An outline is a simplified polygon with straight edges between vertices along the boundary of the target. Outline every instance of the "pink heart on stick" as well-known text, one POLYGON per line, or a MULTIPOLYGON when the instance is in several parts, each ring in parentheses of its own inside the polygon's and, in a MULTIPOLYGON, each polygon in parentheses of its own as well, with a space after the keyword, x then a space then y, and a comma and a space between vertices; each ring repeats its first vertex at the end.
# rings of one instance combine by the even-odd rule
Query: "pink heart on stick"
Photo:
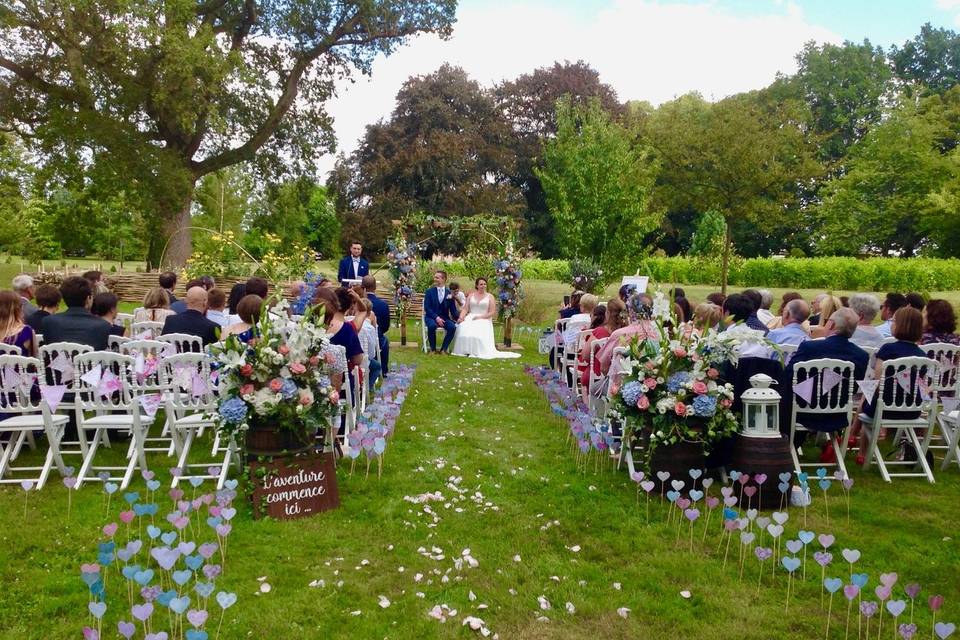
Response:
POLYGON ((754 480, 758 485, 762 485, 767 479, 767 475, 762 473, 759 473, 754 476, 754 480))
POLYGON ((115 523, 111 523, 106 525, 102 529, 102 531, 106 537, 111 538, 114 536, 119 526, 115 523))
POLYGON ((119 518, 123 523, 128 524, 133 521, 136 515, 134 511, 130 510, 128 511, 124 511, 119 514, 119 518))
POLYGON ((743 488, 743 492, 748 498, 752 498, 756 494, 757 490, 757 486, 747 486, 743 488))
POLYGON ((895 571, 890 573, 884 573, 880 575, 879 579, 882 584, 890 588, 898 581, 898 575, 895 571))

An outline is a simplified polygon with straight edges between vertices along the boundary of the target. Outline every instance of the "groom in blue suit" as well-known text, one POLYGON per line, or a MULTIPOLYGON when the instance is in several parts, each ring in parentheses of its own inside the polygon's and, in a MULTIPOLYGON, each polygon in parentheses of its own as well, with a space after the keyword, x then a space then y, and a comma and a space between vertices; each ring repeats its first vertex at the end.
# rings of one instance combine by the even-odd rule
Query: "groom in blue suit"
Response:
POLYGON ((437 352, 436 343, 436 333, 438 327, 444 329, 445 335, 440 351, 447 352, 456 330, 456 321, 458 314, 451 292, 446 286, 447 275, 445 271, 436 271, 433 276, 434 286, 427 290, 423 299, 424 322, 427 328, 429 346, 431 352, 437 352))

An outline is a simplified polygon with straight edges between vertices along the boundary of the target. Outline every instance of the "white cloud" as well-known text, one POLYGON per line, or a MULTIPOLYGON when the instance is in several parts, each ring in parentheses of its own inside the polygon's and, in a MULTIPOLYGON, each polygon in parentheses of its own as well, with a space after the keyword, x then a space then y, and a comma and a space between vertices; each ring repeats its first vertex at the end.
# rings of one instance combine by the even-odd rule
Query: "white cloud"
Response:
POLYGON ((957 12, 954 16, 954 22, 956 25, 960 25, 960 0, 936 0, 936 5, 939 9, 950 12, 957 12))
MULTIPOLYGON (((350 153, 363 133, 365 126, 391 113, 397 91, 409 76, 430 73, 445 62, 463 67, 471 77, 486 85, 511 78, 557 61, 583 59, 599 71, 602 80, 613 86, 621 100, 645 100, 658 104, 689 91, 700 91, 707 99, 720 99, 728 95, 767 86, 778 72, 794 72, 796 54, 807 40, 839 42, 843 39, 825 28, 809 23, 795 2, 773 2, 772 12, 754 16, 729 13, 710 0, 695 4, 674 4, 650 0, 616 0, 609 7, 590 13, 549 6, 549 2, 510 0, 461 6, 453 37, 445 42, 434 36, 420 37, 374 66, 373 74, 341 88, 340 95, 327 106, 334 120, 340 150, 350 153)), ((330 169, 335 159, 331 155, 320 160, 323 171, 330 169)), ((960 4, 960 0, 939 0, 960 4)))

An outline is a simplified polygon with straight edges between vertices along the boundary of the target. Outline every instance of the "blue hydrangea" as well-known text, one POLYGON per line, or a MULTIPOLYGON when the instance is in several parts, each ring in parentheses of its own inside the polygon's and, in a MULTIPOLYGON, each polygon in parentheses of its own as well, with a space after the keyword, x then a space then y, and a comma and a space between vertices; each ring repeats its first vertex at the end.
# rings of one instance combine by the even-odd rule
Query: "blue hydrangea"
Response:
POLYGON ((291 379, 284 380, 280 390, 280 395, 288 399, 292 398, 297 395, 298 391, 298 387, 295 381, 291 379))
POLYGON ((318 377, 317 387, 321 389, 331 387, 332 383, 329 377, 325 375, 322 375, 318 377))
POLYGON ((685 383, 687 383, 691 378, 690 372, 677 372, 669 377, 666 383, 667 389, 670 393, 675 393, 679 391, 685 383))
POLYGON ((222 417, 227 423, 234 424, 239 424, 243 422, 247 416, 248 410, 247 404, 241 399, 235 397, 228 399, 221 403, 220 408, 220 413, 222 417))
POLYGON ((694 399, 692 404, 695 416, 710 417, 714 415, 716 411, 717 403, 716 398, 708 395, 697 395, 694 399))
POLYGON ((637 401, 642 394, 641 383, 637 381, 631 381, 622 386, 620 394, 624 402, 629 406, 636 406, 637 401))

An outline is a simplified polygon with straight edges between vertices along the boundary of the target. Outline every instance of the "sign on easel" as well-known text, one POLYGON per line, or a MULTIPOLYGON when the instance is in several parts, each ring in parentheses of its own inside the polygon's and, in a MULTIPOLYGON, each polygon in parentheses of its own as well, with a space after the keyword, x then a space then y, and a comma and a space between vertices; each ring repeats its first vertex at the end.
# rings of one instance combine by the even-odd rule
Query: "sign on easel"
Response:
POLYGON ((649 278, 648 276, 642 276, 637 275, 633 276, 623 276, 621 286, 630 285, 635 286, 637 291, 640 293, 645 293, 647 289, 649 278))
POLYGON ((321 454, 314 453, 293 457, 276 457, 267 462, 250 461, 250 474, 254 479, 253 498, 254 518, 258 519, 267 516, 281 521, 308 517, 339 506, 339 495, 336 479, 333 453, 321 454))

